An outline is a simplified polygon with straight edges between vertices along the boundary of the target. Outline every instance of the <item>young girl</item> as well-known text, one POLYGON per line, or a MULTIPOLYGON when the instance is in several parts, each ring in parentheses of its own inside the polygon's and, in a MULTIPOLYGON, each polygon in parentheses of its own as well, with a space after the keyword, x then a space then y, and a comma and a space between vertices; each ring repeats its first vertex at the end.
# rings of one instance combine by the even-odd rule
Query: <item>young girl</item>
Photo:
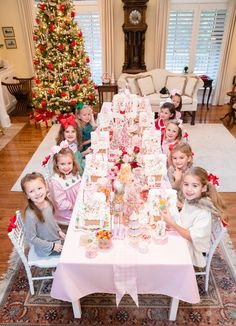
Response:
POLYGON ((40 256, 47 256, 51 254, 60 253, 62 250, 62 242, 65 238, 65 234, 61 230, 59 226, 58 226, 54 217, 54 208, 47 196, 47 189, 45 180, 42 174, 34 172, 24 176, 21 181, 21 187, 28 199, 28 205, 25 211, 25 222, 26 236, 30 244, 34 246, 35 252, 40 256))
POLYGON ((76 107, 77 122, 79 127, 82 134, 82 151, 85 151, 90 147, 91 143, 91 132, 96 129, 96 125, 94 119, 93 112, 91 107, 87 105, 81 105, 81 103, 78 103, 76 107))
POLYGON ((165 102, 161 105, 160 110, 160 111, 158 115, 158 119, 155 120, 155 125, 156 129, 163 131, 164 131, 169 120, 174 119, 176 113, 174 105, 172 102, 165 102))
POLYGON ((79 128, 75 120, 75 116, 71 115, 69 118, 61 119, 60 121, 61 125, 59 131, 56 141, 57 145, 59 145, 63 140, 67 140, 69 147, 73 152, 78 163, 80 167, 80 173, 82 176, 84 169, 85 165, 85 161, 83 158, 84 155, 86 155, 86 152, 82 153, 80 152, 81 146, 81 136, 79 128))
POLYGON ((181 124, 176 120, 170 120, 167 124, 164 135, 164 138, 162 142, 162 153, 168 155, 170 151, 170 147, 172 147, 177 144, 178 144, 182 137, 182 133, 181 124))
POLYGON ((192 167, 184 174, 182 189, 185 199, 183 208, 180 214, 181 220, 180 224, 176 223, 170 216, 167 210, 162 213, 162 217, 170 227, 177 231, 181 236, 188 240, 189 248, 193 263, 194 266, 201 267, 205 267, 205 263, 204 254, 209 251, 210 246, 211 228, 212 218, 221 217, 221 219, 225 218, 224 212, 225 208, 225 205, 216 190, 214 185, 208 182, 208 174, 203 168, 197 167, 192 167))
POLYGON ((173 189, 178 190, 176 191, 180 190, 181 182, 182 184, 183 175, 186 171, 192 164, 193 158, 193 153, 191 148, 189 144, 181 142, 172 148, 169 154, 168 161, 169 161, 168 176, 170 183, 173 189))
POLYGON ((62 224, 68 224, 72 214, 73 209, 76 199, 78 191, 80 186, 81 178, 79 174, 79 168, 73 153, 70 148, 62 148, 65 146, 61 145, 62 146, 56 146, 51 149, 54 154, 53 159, 53 166, 54 174, 49 181, 50 192, 53 202, 55 206, 55 216, 58 221, 62 224))
POLYGON ((176 119, 180 119, 181 117, 181 111, 180 113, 182 106, 182 99, 181 95, 180 95, 178 90, 173 90, 170 97, 175 107, 176 113, 176 119))

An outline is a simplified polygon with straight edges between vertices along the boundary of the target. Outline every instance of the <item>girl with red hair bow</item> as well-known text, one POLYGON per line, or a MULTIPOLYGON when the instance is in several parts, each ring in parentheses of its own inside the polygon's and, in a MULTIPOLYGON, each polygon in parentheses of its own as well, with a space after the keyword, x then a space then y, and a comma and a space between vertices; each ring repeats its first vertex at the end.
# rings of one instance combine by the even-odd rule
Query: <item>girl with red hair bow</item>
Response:
POLYGON ((61 142, 65 140, 69 143, 69 147, 73 152, 78 163, 80 167, 80 172, 81 176, 84 170, 85 162, 83 158, 83 156, 87 154, 85 153, 81 153, 81 147, 82 149, 81 140, 81 134, 74 115, 71 115, 64 118, 60 119, 60 124, 61 124, 59 132, 57 137, 56 140, 57 145, 61 144, 61 142))

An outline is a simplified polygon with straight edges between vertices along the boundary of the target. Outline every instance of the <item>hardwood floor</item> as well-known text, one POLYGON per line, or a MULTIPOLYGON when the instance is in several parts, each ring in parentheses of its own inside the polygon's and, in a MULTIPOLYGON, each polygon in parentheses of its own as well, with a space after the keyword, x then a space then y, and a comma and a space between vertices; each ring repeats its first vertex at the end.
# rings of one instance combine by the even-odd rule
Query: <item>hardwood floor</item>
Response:
MULTIPOLYGON (((11 192, 11 188, 27 163, 47 133, 47 130, 36 128, 28 123, 28 117, 11 117, 12 122, 27 122, 24 128, 13 139, 10 143, 5 146, 3 150, 0 151, 0 176, 1 180, 0 187, 0 237, 1 241, 0 260, 0 275, 6 271, 8 266, 8 259, 12 250, 12 246, 7 236, 7 227, 9 222, 9 218, 14 214, 16 209, 24 210, 26 203, 23 193, 11 192)), ((228 106, 213 106, 207 111, 205 106, 200 105, 197 112, 196 123, 223 123, 220 119, 228 111, 228 106)), ((235 248, 236 248, 236 219, 235 215, 236 209, 236 193, 221 193, 228 206, 228 214, 230 219, 229 232, 235 248)), ((236 124, 227 129, 234 135, 232 136, 236 137, 236 124)), ((191 118, 186 116, 186 119, 189 123, 191 118)), ((224 122, 227 123, 227 117, 224 122)))

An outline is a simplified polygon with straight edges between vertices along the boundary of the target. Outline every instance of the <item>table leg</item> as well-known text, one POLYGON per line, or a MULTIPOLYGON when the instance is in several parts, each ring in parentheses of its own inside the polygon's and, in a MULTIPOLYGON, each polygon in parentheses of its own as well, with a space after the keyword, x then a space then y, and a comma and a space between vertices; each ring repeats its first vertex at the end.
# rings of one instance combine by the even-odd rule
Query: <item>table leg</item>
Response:
POLYGON ((212 86, 211 88, 210 86, 208 95, 207 100, 207 111, 209 109, 208 104, 209 104, 209 100, 212 92, 212 86))
POLYGON ((174 321, 176 320, 177 310, 178 312, 179 300, 177 299, 172 297, 171 300, 169 315, 169 319, 170 321, 174 321))
POLYGON ((82 313, 81 308, 80 301, 79 299, 76 301, 72 302, 73 311, 75 319, 76 318, 81 318, 82 313))
POLYGON ((206 91, 206 87, 204 87, 204 89, 202 99, 202 105, 204 105, 204 100, 206 91))

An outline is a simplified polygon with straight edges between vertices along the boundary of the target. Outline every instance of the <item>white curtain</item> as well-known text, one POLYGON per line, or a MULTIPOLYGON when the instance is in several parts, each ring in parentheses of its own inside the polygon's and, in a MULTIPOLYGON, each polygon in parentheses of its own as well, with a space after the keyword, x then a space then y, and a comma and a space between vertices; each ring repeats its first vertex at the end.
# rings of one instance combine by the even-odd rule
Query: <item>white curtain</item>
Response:
POLYGON ((165 68, 166 50, 167 37, 168 27, 169 12, 170 4, 170 0, 157 0, 156 9, 156 19, 155 34, 154 55, 154 60, 155 68, 165 68))
POLYGON ((102 50, 102 67, 103 73, 107 73, 111 76, 113 74, 115 69, 114 54, 114 15, 113 11, 114 5, 114 0, 99 0, 100 21, 101 27, 102 50))
POLYGON ((20 22, 21 22, 23 33, 25 44, 26 53, 25 53, 27 58, 31 75, 30 77, 34 75, 33 59, 34 55, 33 31, 34 27, 34 17, 35 13, 34 8, 34 0, 17 0, 19 11, 20 22))
POLYGON ((230 54, 232 50, 233 41, 233 37, 234 31, 236 27, 236 1, 234 0, 230 0, 230 3, 228 9, 228 18, 226 28, 227 34, 224 38, 224 50, 221 57, 221 64, 218 72, 218 76, 215 90, 212 102, 213 105, 223 105, 224 103, 224 99, 226 95, 227 91, 226 86, 227 78, 230 73, 231 76, 232 72, 229 72, 228 66, 227 63, 229 62, 230 54))

